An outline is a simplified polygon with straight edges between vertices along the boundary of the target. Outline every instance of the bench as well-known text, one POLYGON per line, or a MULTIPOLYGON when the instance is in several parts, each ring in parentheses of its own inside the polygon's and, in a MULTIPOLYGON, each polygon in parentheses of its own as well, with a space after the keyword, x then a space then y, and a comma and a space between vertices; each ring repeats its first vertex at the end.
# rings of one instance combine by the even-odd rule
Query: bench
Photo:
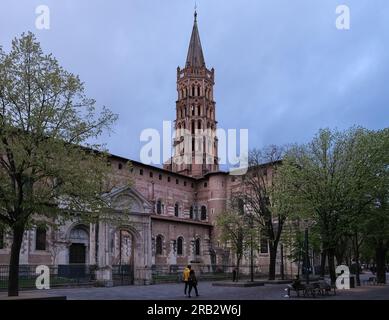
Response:
POLYGON ((364 284, 366 285, 371 284, 376 285, 377 283, 377 278, 375 277, 369 277, 368 279, 363 281, 364 284))
POLYGON ((290 291, 292 291, 296 292, 298 298, 299 296, 300 298, 300 292, 303 292, 303 294, 305 297, 307 293, 307 289, 305 285, 303 284, 300 284, 296 285, 288 285, 286 290, 287 292, 287 296, 290 297, 290 291))
POLYGON ((290 297, 290 292, 292 291, 296 292, 298 298, 299 296, 300 298, 300 292, 302 292, 304 297, 310 296, 315 297, 317 296, 315 295, 329 295, 333 290, 333 294, 336 295, 336 286, 330 284, 325 281, 320 281, 318 282, 314 282, 310 284, 308 284, 288 285, 286 289, 287 293, 287 297, 290 297))
POLYGON ((325 281, 320 281, 315 284, 316 288, 315 288, 320 295, 324 296, 325 295, 329 295, 333 290, 333 294, 336 295, 336 286, 328 283, 325 281))

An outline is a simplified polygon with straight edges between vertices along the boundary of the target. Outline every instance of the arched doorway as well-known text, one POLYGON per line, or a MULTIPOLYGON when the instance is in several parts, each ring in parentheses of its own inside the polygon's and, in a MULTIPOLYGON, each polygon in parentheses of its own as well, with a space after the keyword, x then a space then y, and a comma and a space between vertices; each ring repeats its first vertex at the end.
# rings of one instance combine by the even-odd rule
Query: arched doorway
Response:
POLYGON ((89 255, 89 236, 88 227, 83 225, 77 225, 71 229, 68 235, 69 246, 68 247, 68 265, 58 265, 58 275, 62 277, 73 279, 77 279, 77 281, 88 279, 90 275, 88 266, 89 260, 88 253, 89 255))
POLYGON ((135 239, 132 233, 128 230, 124 228, 119 228, 114 232, 112 240, 112 259, 113 277, 114 285, 129 285, 134 283, 134 263, 135 239))
POLYGON ((70 243, 69 250, 69 264, 87 264, 88 260, 87 255, 89 247, 89 234, 85 226, 80 225, 73 228, 70 233, 69 238, 70 243))

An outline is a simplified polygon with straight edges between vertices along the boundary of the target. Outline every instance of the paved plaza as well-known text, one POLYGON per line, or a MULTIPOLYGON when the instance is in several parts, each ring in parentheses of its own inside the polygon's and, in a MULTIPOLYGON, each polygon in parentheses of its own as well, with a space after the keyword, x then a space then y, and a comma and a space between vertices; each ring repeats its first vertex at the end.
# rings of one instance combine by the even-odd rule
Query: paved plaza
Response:
MULTIPOLYGON (((261 287, 226 287, 212 286, 212 282, 199 282, 199 291, 200 297, 195 297, 189 298, 184 295, 184 285, 181 283, 160 284, 145 286, 122 286, 106 288, 100 287, 54 289, 43 291, 21 291, 20 296, 33 295, 66 296, 68 300, 190 300, 275 300, 305 300, 308 298, 297 298, 293 293, 291 298, 285 298, 285 284, 267 284, 261 287)), ((363 286, 346 290, 337 290, 337 296, 328 296, 313 298, 316 300, 320 299, 327 300, 389 300, 389 285, 363 285, 363 286)), ((0 297, 4 297, 6 292, 2 292, 0 297)), ((363 275, 362 279, 369 276, 370 275, 363 275)))

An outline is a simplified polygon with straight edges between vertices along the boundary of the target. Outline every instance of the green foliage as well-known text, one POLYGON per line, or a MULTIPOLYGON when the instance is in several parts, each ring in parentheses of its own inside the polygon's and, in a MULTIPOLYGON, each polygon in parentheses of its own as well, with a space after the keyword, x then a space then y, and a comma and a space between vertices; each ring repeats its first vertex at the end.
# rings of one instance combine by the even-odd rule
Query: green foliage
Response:
POLYGON ((236 204, 236 199, 233 199, 227 211, 219 214, 216 218, 216 224, 219 228, 220 232, 220 240, 228 245, 229 249, 236 254, 237 260, 241 261, 241 259, 252 245, 254 249, 258 248, 258 227, 253 223, 252 219, 248 214, 241 211, 236 204))
POLYGON ((44 221, 55 221, 59 223, 61 219, 68 219, 76 216, 84 220, 94 220, 107 206, 107 201, 100 196, 106 190, 110 169, 107 165, 107 156, 101 145, 87 143, 96 138, 113 124, 117 117, 104 107, 100 112, 96 109, 94 100, 86 97, 84 93, 84 86, 79 77, 64 70, 53 56, 44 54, 39 44, 31 32, 13 40, 11 51, 7 54, 0 50, 0 155, 0 221, 12 228, 16 226, 24 227, 44 221))
MULTIPOLYGON (((389 149, 388 129, 372 131, 357 127, 344 131, 332 131, 328 129, 320 130, 311 142, 304 145, 295 145, 287 152, 280 171, 287 186, 285 196, 298 208, 302 217, 314 223, 323 250, 336 250, 340 254, 351 246, 355 254, 359 255, 359 249, 364 241, 369 241, 373 247, 381 243, 387 248, 389 243, 389 218, 388 207, 389 199, 388 195, 389 189, 388 179, 389 149)), ((362 246, 364 254, 372 254, 367 245, 362 246)))

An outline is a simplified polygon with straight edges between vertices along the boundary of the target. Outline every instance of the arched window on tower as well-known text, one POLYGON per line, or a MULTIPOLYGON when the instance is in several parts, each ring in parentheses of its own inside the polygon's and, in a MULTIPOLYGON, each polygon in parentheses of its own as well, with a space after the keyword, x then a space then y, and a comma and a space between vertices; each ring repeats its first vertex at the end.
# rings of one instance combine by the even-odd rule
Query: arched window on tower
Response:
POLYGON ((194 213, 194 209, 192 205, 190 208, 190 214, 189 215, 190 219, 193 219, 194 213))
POLYGON ((200 106, 197 106, 197 115, 200 116, 200 106))
POLYGON ((195 88, 196 87, 192 86, 192 96, 195 96, 195 88))
POLYGON ((163 239, 161 235, 158 235, 156 239, 156 255, 162 255, 163 253, 163 239))
POLYGON ((163 208, 162 202, 163 201, 159 200, 157 202, 156 211, 157 209, 157 214, 162 214, 163 208))
POLYGON ((200 86, 198 86, 197 89, 197 96, 200 96, 200 86))
POLYGON ((180 236, 177 240, 177 255, 183 255, 183 238, 181 237, 180 236))
POLYGON ((4 241, 5 235, 4 230, 0 225, 0 249, 4 249, 5 245, 5 239, 4 241))
POLYGON ((177 203, 179 202, 175 203, 174 212, 174 214, 177 218, 179 215, 179 203, 177 203))
POLYGON ((194 116, 195 114, 195 109, 193 105, 191 107, 191 115, 194 116))
POLYGON ((207 218, 207 208, 204 206, 202 206, 201 209, 201 220, 206 220, 207 218))
POLYGON ((200 129, 201 131, 202 127, 201 120, 198 120, 198 129, 200 129))
POLYGON ((200 255, 200 240, 198 237, 195 242, 195 255, 200 255))
POLYGON ((240 215, 243 215, 244 213, 244 200, 242 198, 238 198, 238 204, 237 202, 238 207, 238 211, 240 215))

